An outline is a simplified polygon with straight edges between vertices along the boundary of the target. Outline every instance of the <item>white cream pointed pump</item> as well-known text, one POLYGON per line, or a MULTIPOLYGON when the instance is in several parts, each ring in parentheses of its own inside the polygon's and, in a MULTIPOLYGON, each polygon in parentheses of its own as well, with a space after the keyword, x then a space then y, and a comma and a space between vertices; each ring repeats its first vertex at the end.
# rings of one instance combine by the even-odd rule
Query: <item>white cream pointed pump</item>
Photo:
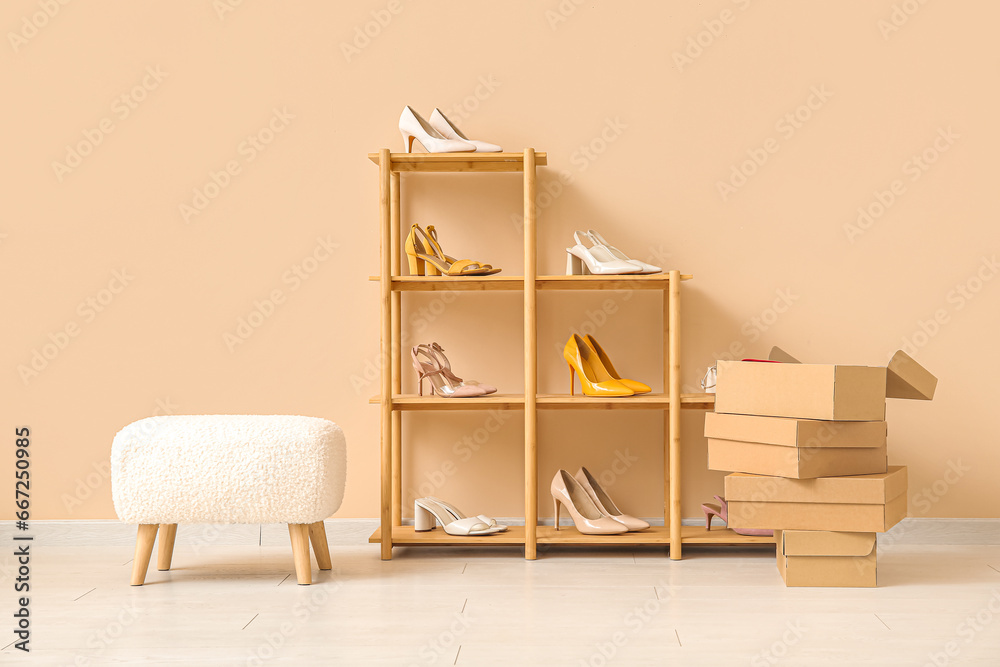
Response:
POLYGON ((403 137, 407 153, 411 153, 414 140, 418 140, 428 153, 473 152, 477 150, 476 146, 472 143, 459 138, 453 138, 445 137, 439 132, 418 113, 407 105, 402 112, 399 121, 399 130, 403 137))
POLYGON ((477 152, 501 152, 502 148, 498 145, 483 141, 470 139, 453 123, 441 112, 439 108, 435 108, 430 117, 430 123, 440 134, 449 139, 466 141, 474 145, 477 152))

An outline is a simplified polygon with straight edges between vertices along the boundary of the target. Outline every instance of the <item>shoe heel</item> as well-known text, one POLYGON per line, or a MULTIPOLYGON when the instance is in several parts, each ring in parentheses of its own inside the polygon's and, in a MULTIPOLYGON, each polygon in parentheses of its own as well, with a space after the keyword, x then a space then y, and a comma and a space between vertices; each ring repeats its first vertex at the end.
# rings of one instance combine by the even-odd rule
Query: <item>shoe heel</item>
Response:
POLYGON ((706 520, 706 531, 711 531, 712 521, 713 517, 718 516, 722 519, 722 516, 716 511, 714 507, 706 505, 702 505, 702 511, 704 512, 706 520))
POLYGON ((567 256, 566 275, 582 275, 583 268, 581 260, 573 254, 567 251, 567 256))
POLYGON ((407 254, 410 275, 423 277, 426 265, 424 260, 414 255, 407 254))
POLYGON ((441 272, 434 264, 427 262, 424 267, 426 271, 425 276, 439 276, 443 274, 441 272))
POLYGON ((566 275, 591 275, 586 263, 571 252, 567 252, 567 264, 566 275))
POLYGON ((560 507, 558 499, 553 496, 554 514, 554 528, 557 532, 560 528, 560 507))
POLYGON ((412 147, 415 136, 404 131, 400 131, 403 138, 407 153, 412 153, 412 147))
POLYGON ((434 516, 431 512, 416 504, 414 506, 414 530, 417 532, 426 532, 435 528, 436 520, 434 516))
POLYGON ((575 369, 572 364, 568 364, 569 368, 570 378, 570 394, 571 396, 575 395, 575 369))

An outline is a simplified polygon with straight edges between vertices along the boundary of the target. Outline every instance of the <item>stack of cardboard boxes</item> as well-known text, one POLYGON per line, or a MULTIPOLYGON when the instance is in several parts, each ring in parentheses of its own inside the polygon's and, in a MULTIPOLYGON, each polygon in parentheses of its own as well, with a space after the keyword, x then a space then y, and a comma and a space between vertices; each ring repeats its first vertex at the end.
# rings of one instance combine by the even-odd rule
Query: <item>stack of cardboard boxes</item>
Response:
POLYGON ((767 361, 718 361, 715 412, 706 415, 705 435, 708 439, 709 469, 737 472, 724 478, 730 528, 775 529, 778 567, 787 586, 876 586, 876 533, 885 532, 907 515, 907 468, 887 465, 885 398, 932 399, 938 380, 902 351, 897 352, 886 367, 803 364, 775 347, 767 361))

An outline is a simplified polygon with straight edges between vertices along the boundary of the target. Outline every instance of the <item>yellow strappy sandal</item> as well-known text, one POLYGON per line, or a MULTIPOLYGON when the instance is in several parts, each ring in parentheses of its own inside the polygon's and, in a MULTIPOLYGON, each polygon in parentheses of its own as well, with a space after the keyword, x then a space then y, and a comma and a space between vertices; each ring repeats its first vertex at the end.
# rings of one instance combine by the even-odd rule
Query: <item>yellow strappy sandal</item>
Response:
POLYGON ((437 233, 433 226, 427 227, 431 233, 426 232, 417 224, 413 224, 407 237, 404 246, 408 259, 410 274, 417 276, 480 276, 498 274, 502 269, 495 269, 491 265, 466 259, 458 260, 444 253, 437 239, 437 233))

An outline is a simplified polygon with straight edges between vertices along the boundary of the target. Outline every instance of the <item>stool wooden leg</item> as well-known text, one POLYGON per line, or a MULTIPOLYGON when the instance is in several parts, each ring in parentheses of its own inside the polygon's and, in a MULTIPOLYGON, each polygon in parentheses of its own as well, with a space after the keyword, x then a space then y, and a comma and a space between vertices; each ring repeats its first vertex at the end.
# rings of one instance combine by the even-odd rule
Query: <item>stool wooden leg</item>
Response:
POLYGON ((315 556, 320 570, 332 570, 332 563, 324 521, 319 521, 309 525, 309 534, 315 556))
POLYGON ((311 585, 311 562, 309 544, 309 524, 288 524, 298 585, 311 585))
POLYGON ((131 585, 135 586, 139 586, 143 585, 154 545, 158 528, 158 524, 141 524, 138 529, 131 580, 131 585))
POLYGON ((160 524, 159 531, 159 544, 157 566, 158 571, 167 571, 170 569, 175 538, 177 530, 177 524, 160 524))

